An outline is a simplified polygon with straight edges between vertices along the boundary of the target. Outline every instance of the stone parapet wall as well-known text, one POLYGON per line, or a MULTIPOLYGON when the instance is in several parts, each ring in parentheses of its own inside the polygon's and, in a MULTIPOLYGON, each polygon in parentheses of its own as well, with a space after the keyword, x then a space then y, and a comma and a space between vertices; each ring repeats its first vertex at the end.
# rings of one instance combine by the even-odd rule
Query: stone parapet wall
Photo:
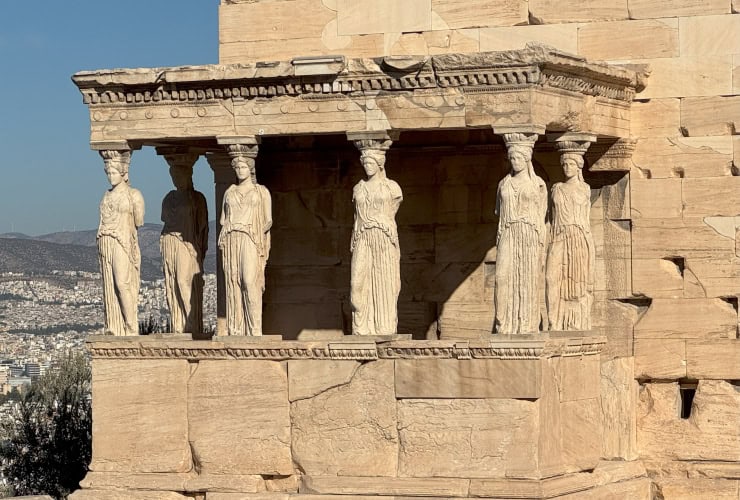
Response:
POLYGON ((89 344, 93 359, 93 458, 88 476, 73 498, 109 499, 130 491, 131 497, 155 498, 251 498, 247 494, 271 492, 266 498, 320 495, 415 497, 548 498, 580 491, 639 492, 634 498, 646 498, 650 485, 641 464, 602 462, 602 397, 599 353, 606 339, 598 336, 573 336, 572 332, 472 340, 414 341, 400 337, 384 339, 345 338, 309 341, 228 338, 223 341, 196 341, 174 338, 94 338, 89 344))

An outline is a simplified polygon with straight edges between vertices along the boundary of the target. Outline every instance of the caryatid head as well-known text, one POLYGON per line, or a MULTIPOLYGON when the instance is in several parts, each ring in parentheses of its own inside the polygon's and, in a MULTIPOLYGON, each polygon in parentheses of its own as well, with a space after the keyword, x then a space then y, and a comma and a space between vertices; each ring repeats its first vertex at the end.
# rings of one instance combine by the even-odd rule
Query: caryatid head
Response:
POLYGON ((130 151, 108 150, 101 150, 100 154, 104 161, 104 168, 109 181, 112 187, 115 187, 122 182, 128 184, 129 180, 128 173, 129 173, 130 159, 131 155, 130 151))

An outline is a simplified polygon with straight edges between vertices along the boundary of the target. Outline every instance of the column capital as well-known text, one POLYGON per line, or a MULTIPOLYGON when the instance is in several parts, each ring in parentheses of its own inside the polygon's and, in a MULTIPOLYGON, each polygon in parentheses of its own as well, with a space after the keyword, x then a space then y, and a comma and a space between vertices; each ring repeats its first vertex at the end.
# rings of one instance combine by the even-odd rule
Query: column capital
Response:
POLYGON ((255 146, 261 144, 261 136, 249 135, 242 136, 216 136, 217 144, 226 146, 231 145, 253 145, 255 146))
POLYGON ((347 132, 347 136, 348 140, 352 141, 357 149, 361 151, 366 150, 370 150, 387 151, 395 140, 400 136, 400 132, 394 131, 379 130, 377 131, 363 131, 347 132))
POLYGON ((192 169, 202 152, 202 150, 195 150, 185 146, 161 146, 155 148, 158 155, 163 156, 170 167, 175 168, 183 168, 192 169))
POLYGON ((132 151, 141 149, 141 145, 132 145, 129 141, 123 140, 117 141, 90 141, 90 148, 95 151, 111 150, 122 151, 132 151))
POLYGON ((570 153, 582 155, 587 151, 591 144, 596 142, 597 138, 595 134, 570 132, 554 134, 547 134, 547 140, 554 143, 557 150, 562 154, 570 153))
POLYGON ((515 124, 511 125, 496 125, 492 126, 494 134, 503 136, 511 134, 540 135, 545 134, 545 126, 530 124, 515 124))

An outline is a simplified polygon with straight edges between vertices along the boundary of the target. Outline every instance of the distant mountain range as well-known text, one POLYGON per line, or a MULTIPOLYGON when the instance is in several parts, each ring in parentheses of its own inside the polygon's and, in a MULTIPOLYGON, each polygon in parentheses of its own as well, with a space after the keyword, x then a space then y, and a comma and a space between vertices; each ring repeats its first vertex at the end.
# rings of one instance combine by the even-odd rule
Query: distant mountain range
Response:
MULTIPOLYGON (((26 272, 47 273, 53 270, 99 272, 96 242, 96 230, 58 232, 34 237, 19 233, 0 233, 0 272, 26 272)), ((139 230, 139 240, 142 256, 142 278, 148 281, 162 277, 159 241, 162 225, 156 224, 144 224, 139 230)), ((209 224, 209 251, 206 256, 205 267, 206 272, 214 273, 216 269, 216 261, 214 249, 216 248, 216 233, 215 220, 209 224)))

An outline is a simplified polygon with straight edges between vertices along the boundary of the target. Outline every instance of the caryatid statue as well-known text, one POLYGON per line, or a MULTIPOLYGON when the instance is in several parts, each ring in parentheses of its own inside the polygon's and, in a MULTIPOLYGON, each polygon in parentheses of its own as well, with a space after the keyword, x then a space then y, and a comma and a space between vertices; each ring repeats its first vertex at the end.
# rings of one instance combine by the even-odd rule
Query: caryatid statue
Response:
POLYGON ((520 334, 537 332, 540 328, 540 295, 543 272, 544 248, 546 237, 545 221, 547 209, 547 189, 545 183, 534 171, 532 156, 537 135, 528 133, 505 133, 504 137, 512 170, 499 182, 496 201, 496 213, 499 217, 497 244, 495 300, 495 331, 504 334, 520 334))
POLYGON ((140 192, 129 185, 128 175, 130 160, 130 151, 104 150, 100 152, 104 160, 106 173, 112 188, 105 193, 100 204, 100 220, 97 236, 98 251, 102 276, 105 319, 105 334, 134 336, 139 334, 137 312, 140 281, 140 266, 141 258, 136 229, 143 224, 144 214, 144 201, 140 192))
POLYGON ((550 330, 587 330, 591 328, 591 309, 593 302, 595 255, 594 243, 590 227, 590 219, 591 193, 589 185, 583 179, 584 154, 590 145, 589 141, 560 141, 555 143, 561 154, 560 161, 567 181, 554 184, 552 188, 551 207, 551 236, 547 260, 546 283, 546 298, 550 330))
POLYGON ((173 152, 164 152, 164 156, 169 166, 169 172, 176 189, 169 192, 162 201, 161 219, 164 224, 160 241, 166 295, 171 317, 171 325, 173 333, 190 333, 197 334, 202 332, 203 278, 203 263, 208 243, 208 220, 206 200, 202 193, 195 190, 192 182, 193 166, 199 155, 193 153, 173 152))
POLYGON ((400 251, 397 227, 395 217, 402 200, 402 191, 397 183, 387 178, 385 169, 386 153, 392 143, 391 139, 372 139, 354 140, 361 154, 361 162, 367 178, 359 181, 353 189, 354 223, 350 247, 352 252, 351 277, 352 333, 356 335, 396 335, 398 322, 397 303, 401 287, 400 272, 400 251))
POLYGON ((225 280, 227 328, 229 335, 262 336, 262 298, 265 287, 265 269, 270 249, 270 230, 272 226, 271 194, 265 187, 256 183, 255 170, 255 160, 258 149, 257 145, 236 144, 227 146, 229 155, 232 159, 231 164, 236 174, 237 184, 230 186, 224 194, 221 222, 222 227, 218 244, 222 251, 225 280))

